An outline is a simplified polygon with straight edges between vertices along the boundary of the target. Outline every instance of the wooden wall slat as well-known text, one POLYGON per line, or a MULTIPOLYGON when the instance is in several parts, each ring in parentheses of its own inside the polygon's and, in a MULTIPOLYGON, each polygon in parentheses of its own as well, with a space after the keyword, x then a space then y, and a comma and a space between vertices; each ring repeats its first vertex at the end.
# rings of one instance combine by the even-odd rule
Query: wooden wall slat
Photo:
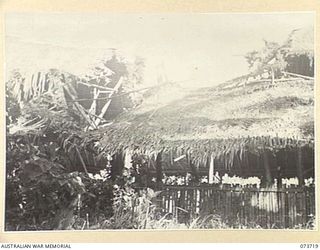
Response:
POLYGON ((171 213, 178 218, 180 223, 189 221, 199 216, 204 216, 210 214, 214 214, 221 217, 222 220, 232 226, 247 225, 256 223, 265 228, 292 228, 306 224, 310 218, 310 214, 315 215, 315 200, 314 189, 310 188, 294 188, 266 189, 230 187, 190 186, 166 186, 164 191, 161 193, 157 205, 161 207, 158 211, 165 213, 171 213), (187 212, 181 210, 186 210, 187 212))

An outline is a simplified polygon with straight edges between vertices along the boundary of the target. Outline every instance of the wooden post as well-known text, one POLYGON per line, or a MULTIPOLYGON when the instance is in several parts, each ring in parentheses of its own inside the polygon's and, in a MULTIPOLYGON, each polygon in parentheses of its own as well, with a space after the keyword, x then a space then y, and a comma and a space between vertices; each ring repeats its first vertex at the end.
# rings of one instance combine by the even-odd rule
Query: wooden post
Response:
POLYGON ((122 152, 119 152, 119 151, 113 154, 115 155, 112 156, 111 167, 111 179, 115 181, 118 176, 122 176, 124 165, 124 160, 122 152))
POLYGON ((302 155, 302 151, 301 146, 298 145, 297 150, 297 158, 298 156, 297 163, 297 173, 299 181, 299 184, 300 186, 303 185, 304 178, 303 174, 303 170, 302 155))
POLYGON ((209 174, 208 178, 208 182, 209 184, 213 184, 214 180, 214 158, 211 154, 210 159, 210 164, 209 171, 208 176, 209 174))
POLYGON ((191 172, 194 178, 194 182, 197 183, 199 181, 199 177, 198 172, 194 163, 190 158, 189 162, 191 170, 191 172))
POLYGON ((271 186, 272 184, 272 179, 270 167, 268 156, 268 154, 265 148, 263 150, 263 163, 265 171, 265 174, 267 186, 271 186))
POLYGON ((162 160, 161 153, 160 151, 157 155, 156 160, 156 179, 157 185, 158 183, 161 187, 162 183, 162 160))

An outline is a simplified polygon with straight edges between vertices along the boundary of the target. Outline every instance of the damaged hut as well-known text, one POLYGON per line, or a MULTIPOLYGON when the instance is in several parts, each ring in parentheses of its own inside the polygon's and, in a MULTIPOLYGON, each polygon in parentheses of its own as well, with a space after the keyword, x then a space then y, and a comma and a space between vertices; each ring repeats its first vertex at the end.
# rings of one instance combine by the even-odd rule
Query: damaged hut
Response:
MULTIPOLYGON (((294 66, 294 59, 298 53, 290 39, 284 46, 266 43, 267 51, 261 56, 256 52, 250 54, 249 58, 253 66, 263 58, 263 65, 258 65, 258 72, 237 78, 216 87, 195 90, 184 95, 178 85, 168 83, 146 91, 143 101, 132 110, 119 114, 123 107, 119 100, 130 92, 122 93, 121 88, 126 80, 126 72, 120 63, 113 69, 111 64, 96 68, 97 76, 81 78, 66 73, 55 71, 33 74, 31 78, 17 77, 7 85, 21 106, 22 115, 8 126, 8 140, 13 139, 19 148, 24 139, 25 151, 30 151, 29 144, 33 144, 34 155, 32 164, 38 164, 40 156, 47 161, 60 163, 68 172, 85 172, 87 176, 104 170, 108 180, 124 186, 129 184, 137 190, 148 187, 161 191, 156 205, 162 212, 174 214, 178 220, 184 222, 199 215, 216 214, 233 226, 238 220, 246 226, 251 220, 265 227, 293 228, 299 225, 308 223, 315 213, 314 184, 315 173, 314 150, 314 92, 313 67, 310 61, 302 66, 294 66), (267 78, 260 77, 265 71, 272 72, 267 78), (115 110, 110 109, 113 102, 115 110), (295 71, 295 67, 303 70, 295 71)), ((8 157, 7 166, 19 167, 13 158, 8 157)), ((23 164, 31 165, 29 157, 23 164)))
MULTIPOLYGON (((313 95, 314 81, 301 78, 293 81, 281 81, 272 86, 267 82, 252 83, 244 87, 220 88, 211 88, 198 90, 182 98, 150 107, 147 100, 133 111, 119 116, 113 124, 95 134, 104 151, 112 156, 111 165, 112 178, 131 178, 137 187, 151 187, 163 191, 158 204, 164 211, 174 213, 185 220, 179 209, 180 207, 189 216, 208 213, 219 213, 233 223, 239 218, 247 223, 249 217, 267 227, 274 223, 278 227, 293 227, 300 223, 307 223, 310 214, 314 214, 314 193, 304 190, 307 180, 314 179, 314 110, 313 95)), ((164 99, 175 90, 171 87, 161 95, 164 99)))
POLYGON ((286 59, 287 65, 285 71, 310 77, 314 77, 314 33, 313 29, 309 28, 299 29, 293 32, 290 38, 290 47, 286 55, 286 59))

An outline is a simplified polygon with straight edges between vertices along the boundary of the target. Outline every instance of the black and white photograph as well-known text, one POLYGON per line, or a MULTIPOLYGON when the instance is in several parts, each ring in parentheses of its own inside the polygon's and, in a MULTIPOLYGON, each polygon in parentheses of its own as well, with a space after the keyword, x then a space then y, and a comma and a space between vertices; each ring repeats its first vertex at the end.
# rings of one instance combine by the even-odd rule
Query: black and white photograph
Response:
POLYGON ((282 230, 317 231, 316 199, 314 86, 315 70, 314 36, 315 12, 184 13, 25 12, 7 12, 4 19, 5 97, 5 195, 2 201, 5 205, 3 226, 5 231, 120 230, 282 230))

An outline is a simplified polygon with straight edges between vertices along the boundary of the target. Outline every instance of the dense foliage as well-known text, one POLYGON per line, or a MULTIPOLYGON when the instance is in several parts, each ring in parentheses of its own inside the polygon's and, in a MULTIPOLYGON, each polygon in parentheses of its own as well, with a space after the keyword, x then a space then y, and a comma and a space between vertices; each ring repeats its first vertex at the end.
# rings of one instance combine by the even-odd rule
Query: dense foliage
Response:
POLYGON ((272 71, 276 77, 277 76, 281 75, 281 71, 283 71, 287 65, 287 63, 285 59, 285 55, 286 47, 281 46, 275 42, 271 42, 265 41, 265 45, 261 51, 257 51, 255 50, 250 52, 245 55, 245 59, 248 61, 249 67, 254 74, 263 74, 264 72, 268 72, 272 71))
POLYGON ((63 166, 56 161, 50 159, 33 144, 27 144, 21 139, 15 142, 9 140, 7 152, 7 169, 6 192, 6 230, 39 230, 62 229, 69 229, 74 228, 79 221, 96 221, 101 217, 107 218, 111 216, 112 212, 112 201, 113 197, 112 188, 112 182, 99 174, 100 178, 93 178, 82 172, 70 172, 63 166))
MULTIPOLYGON (((113 186, 115 180, 110 177, 110 167, 111 156, 105 153, 100 144, 83 131, 86 124, 79 116, 67 99, 65 90, 75 95, 77 77, 67 73, 52 69, 46 72, 39 72, 33 75, 30 79, 16 69, 6 84, 6 110, 7 132, 6 159, 6 230, 42 230, 65 229, 87 229, 92 224, 96 224, 111 217, 113 213, 113 186), (87 169, 90 165, 92 169, 87 169)), ((139 74, 142 74, 142 61, 138 62, 138 67, 127 70, 128 65, 118 57, 114 56, 110 59, 106 59, 101 68, 97 67, 88 76, 88 83, 103 86, 116 83, 122 75, 136 80, 134 84, 139 84, 139 74)))

